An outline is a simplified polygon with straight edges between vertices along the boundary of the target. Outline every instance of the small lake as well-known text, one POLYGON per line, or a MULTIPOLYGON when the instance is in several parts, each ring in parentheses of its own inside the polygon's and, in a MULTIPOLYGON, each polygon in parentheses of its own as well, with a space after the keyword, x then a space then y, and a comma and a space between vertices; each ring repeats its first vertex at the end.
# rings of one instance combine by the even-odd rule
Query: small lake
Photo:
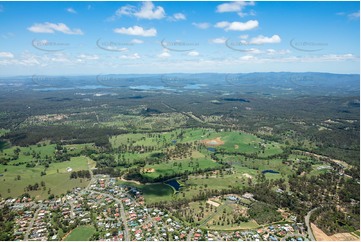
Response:
POLYGON ((166 182, 165 183, 171 186, 178 192, 181 186, 177 181, 178 180, 170 180, 166 182))
POLYGON ((208 147, 207 150, 211 152, 216 152, 216 149, 212 147, 208 147))
POLYGON ((279 172, 278 171, 270 170, 263 170, 262 173, 264 174, 268 173, 275 174, 279 174, 279 172))

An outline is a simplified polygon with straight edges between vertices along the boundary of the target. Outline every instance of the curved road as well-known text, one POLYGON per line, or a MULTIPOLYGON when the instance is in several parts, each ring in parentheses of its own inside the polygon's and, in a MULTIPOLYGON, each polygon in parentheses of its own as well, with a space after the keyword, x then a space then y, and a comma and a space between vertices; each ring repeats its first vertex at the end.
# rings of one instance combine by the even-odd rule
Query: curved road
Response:
POLYGON ((309 211, 305 217, 305 222, 307 229, 308 235, 311 241, 316 241, 316 240, 314 236, 310 225, 310 217, 313 212, 319 208, 317 207, 309 211))

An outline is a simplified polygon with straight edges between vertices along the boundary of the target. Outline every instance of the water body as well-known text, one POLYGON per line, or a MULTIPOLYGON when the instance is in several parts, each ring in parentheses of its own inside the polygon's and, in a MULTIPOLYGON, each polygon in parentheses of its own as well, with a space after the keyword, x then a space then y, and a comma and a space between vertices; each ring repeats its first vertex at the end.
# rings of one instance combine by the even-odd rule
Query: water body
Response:
POLYGON ((181 186, 177 181, 178 180, 170 180, 165 183, 171 186, 178 192, 181 186))
POLYGON ((268 173, 275 174, 279 174, 279 172, 278 171, 270 170, 263 170, 262 173, 264 174, 268 173))
POLYGON ((99 85, 84 85, 86 86, 82 86, 64 87, 45 87, 47 86, 42 87, 38 87, 33 89, 35 91, 57 91, 66 90, 81 89, 92 90, 97 89, 110 88, 110 87, 99 85))
POLYGON ((130 89, 135 90, 142 90, 146 91, 157 90, 166 90, 168 91, 173 90, 175 89, 168 88, 164 86, 156 86, 144 85, 140 85, 138 86, 129 86, 130 89))
POLYGON ((216 149, 211 147, 208 147, 207 150, 211 152, 216 152, 216 149))

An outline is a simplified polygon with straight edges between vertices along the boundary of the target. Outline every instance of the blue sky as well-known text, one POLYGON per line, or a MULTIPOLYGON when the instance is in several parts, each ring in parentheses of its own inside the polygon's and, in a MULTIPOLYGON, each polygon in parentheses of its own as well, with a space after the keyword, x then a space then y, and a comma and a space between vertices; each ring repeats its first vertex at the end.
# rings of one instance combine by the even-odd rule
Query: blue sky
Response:
POLYGON ((305 72, 360 73, 360 31, 359 2, 0 2, 0 75, 29 75, 40 74, 55 75, 62 74, 75 75, 109 73, 169 73, 190 72, 194 73, 207 72, 276 72, 280 71, 305 72))

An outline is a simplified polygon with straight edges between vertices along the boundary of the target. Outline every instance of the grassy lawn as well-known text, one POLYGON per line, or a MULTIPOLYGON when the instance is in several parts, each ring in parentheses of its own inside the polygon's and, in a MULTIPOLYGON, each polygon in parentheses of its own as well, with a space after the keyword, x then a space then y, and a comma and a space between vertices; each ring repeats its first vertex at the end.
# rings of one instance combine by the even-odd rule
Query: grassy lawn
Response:
POLYGON ((0 157, 9 158, 13 157, 15 149, 19 147, 20 151, 18 159, 10 162, 11 163, 26 162, 34 160, 35 162, 36 158, 33 158, 33 154, 38 155, 39 155, 40 159, 46 159, 46 157, 52 157, 54 154, 55 148, 55 144, 48 144, 44 146, 42 145, 38 146, 36 145, 32 145, 28 147, 22 147, 14 146, 10 148, 4 149, 2 153, 1 152, 0 157))
POLYGON ((80 226, 76 228, 63 240, 68 241, 89 241, 90 237, 94 234, 96 230, 95 229, 93 226, 80 226))
POLYGON ((233 221, 234 217, 241 216, 242 212, 246 214, 245 210, 246 210, 243 206, 236 204, 227 204, 227 205, 220 207, 219 206, 219 211, 212 217, 204 227, 209 229, 226 230, 248 229, 255 228, 259 226, 254 220, 250 220, 249 222, 242 222, 239 224, 235 224, 233 221))
POLYGON ((29 194, 37 198, 42 199, 46 198, 49 196, 47 192, 49 188, 54 195, 59 195, 75 187, 84 187, 88 184, 86 179, 70 179, 70 173, 66 171, 69 166, 75 171, 88 169, 87 161, 88 163, 87 157, 74 157, 69 161, 58 163, 52 163, 46 170, 46 175, 41 177, 40 173, 45 170, 44 166, 37 166, 29 168, 24 165, 15 166, 9 165, 5 166, 0 164, 0 174, 4 174, 1 178, 2 184, 0 187, 0 194, 4 197, 13 196, 13 197, 21 195, 25 192, 24 188, 29 185, 40 184, 43 180, 45 183, 45 190, 41 189, 36 191, 30 191, 29 194), (20 180, 15 180, 18 175, 20 176, 20 180), (7 192, 9 188, 11 192, 7 192))
POLYGON ((239 225, 226 226, 216 225, 210 225, 209 227, 205 227, 213 230, 218 230, 231 231, 236 230, 253 229, 258 228, 259 226, 256 221, 252 220, 248 221, 250 222, 241 222, 241 224, 239 225))
POLYGON ((141 185, 130 182, 119 181, 119 184, 127 185, 138 188, 142 192, 146 202, 148 203, 152 203, 162 201, 171 201, 174 199, 173 194, 174 194, 174 190, 168 185, 164 184, 153 184, 141 185))
POLYGON ((144 167, 147 168, 152 168, 156 171, 149 173, 144 173, 143 176, 148 177, 155 178, 162 174, 163 175, 171 175, 175 173, 184 173, 185 171, 189 171, 191 172, 195 170, 195 169, 199 169, 214 168, 222 166, 212 160, 205 158, 201 158, 199 159, 194 159, 193 161, 193 165, 190 166, 190 161, 189 159, 173 161, 170 161, 166 163, 156 164, 150 166, 148 165, 144 167), (181 164, 181 166, 178 165, 181 164))

